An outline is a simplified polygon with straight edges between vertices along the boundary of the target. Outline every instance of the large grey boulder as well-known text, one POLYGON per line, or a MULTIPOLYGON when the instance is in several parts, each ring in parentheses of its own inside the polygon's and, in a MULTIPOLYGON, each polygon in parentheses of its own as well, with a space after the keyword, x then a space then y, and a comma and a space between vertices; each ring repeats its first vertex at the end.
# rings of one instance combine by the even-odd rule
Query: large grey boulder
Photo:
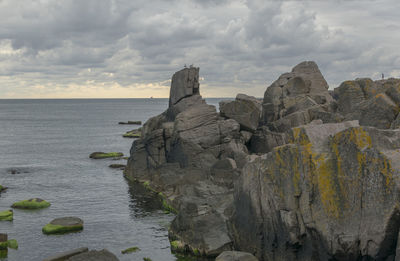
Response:
POLYGON ((174 105, 182 99, 199 93, 199 68, 195 67, 191 67, 189 68, 185 68, 177 72, 173 75, 171 85, 170 92, 169 105, 170 107, 174 105))
POLYGON ((235 101, 223 101, 219 103, 220 108, 220 112, 221 116, 232 119, 236 120, 241 126, 241 130, 254 131, 257 129, 260 119, 262 110, 262 106, 261 101, 252 96, 248 96, 244 94, 238 94, 235 101))
POLYGON ((235 245, 241 250, 253 253, 262 260, 392 260, 396 252, 396 244, 400 226, 400 213, 398 207, 399 196, 400 154, 400 130, 382 130, 372 127, 358 127, 357 121, 303 126, 291 130, 288 144, 273 148, 272 152, 259 156, 251 156, 243 169, 235 191, 234 212, 231 229, 235 245))
POLYGON ((258 259, 251 254, 246 252, 234 251, 224 251, 214 260, 217 261, 258 261, 258 259))
POLYGON ((336 112, 330 104, 334 101, 328 90, 328 85, 315 62, 307 61, 309 62, 303 62, 294 67, 290 73, 284 73, 274 82, 269 86, 265 92, 262 107, 261 124, 269 126, 272 130, 282 132, 289 130, 291 128, 306 124, 320 116, 331 121, 336 117, 328 115, 336 112), (310 108, 314 111, 323 112, 310 115, 310 108))
POLYGON ((344 81, 339 87, 334 90, 334 95, 337 101, 338 112, 342 114, 346 120, 360 120, 360 125, 367 126, 372 126, 384 129, 387 129, 396 125, 395 120, 399 111, 400 99, 399 90, 400 82, 395 79, 376 81, 366 78, 351 81, 344 81))

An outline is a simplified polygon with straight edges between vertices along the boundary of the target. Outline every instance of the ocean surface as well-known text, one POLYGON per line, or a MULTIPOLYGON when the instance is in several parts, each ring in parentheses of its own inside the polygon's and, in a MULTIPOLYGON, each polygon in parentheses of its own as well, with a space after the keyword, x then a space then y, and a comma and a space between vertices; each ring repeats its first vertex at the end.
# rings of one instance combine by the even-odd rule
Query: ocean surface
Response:
MULTIPOLYGON (((0 233, 7 233, 10 239, 18 239, 19 250, 8 250, 8 257, 0 260, 20 261, 41 260, 57 253, 80 247, 87 247, 91 249, 107 249, 115 254, 121 260, 142 260, 145 256, 155 261, 170 261, 178 259, 171 253, 168 238, 168 226, 174 215, 164 213, 159 202, 145 192, 141 186, 128 182, 123 176, 122 171, 109 168, 109 164, 118 163, 126 164, 126 160, 94 160, 89 158, 89 154, 96 151, 121 152, 128 156, 133 139, 121 138, 123 133, 140 126, 130 125, 119 125, 118 121, 139 120, 144 123, 147 119, 164 111, 168 105, 168 99, 68 99, 64 100, 0 100, 0 184, 9 188, 0 195, 0 211, 9 209, 10 205, 17 201, 37 197, 48 201, 53 205, 46 209, 30 211, 26 210, 14 210, 14 222, 0 221, 0 233), (84 219, 84 230, 77 233, 49 236, 42 234, 41 228, 56 217, 75 216, 84 219), (141 251, 131 254, 123 255, 120 251, 136 245, 141 251), (12 169, 18 170, 18 174, 11 174, 12 169)), ((221 99, 206 99, 208 104, 217 105, 221 99)))

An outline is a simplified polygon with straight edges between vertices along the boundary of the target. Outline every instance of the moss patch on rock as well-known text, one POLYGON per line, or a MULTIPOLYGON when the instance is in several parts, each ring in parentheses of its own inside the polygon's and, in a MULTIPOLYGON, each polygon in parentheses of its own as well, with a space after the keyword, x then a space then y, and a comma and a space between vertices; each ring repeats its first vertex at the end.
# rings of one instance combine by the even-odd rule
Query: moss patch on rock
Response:
POLYGON ((153 260, 147 257, 144 257, 143 260, 146 261, 151 261, 153 260))
POLYGON ((7 241, 8 247, 9 248, 14 249, 18 249, 18 244, 17 240, 13 239, 11 239, 7 241))
POLYGON ((0 192, 2 192, 6 190, 7 188, 7 187, 0 185, 0 192))
POLYGON ((31 198, 33 199, 23 200, 15 203, 10 207, 14 208, 23 209, 37 209, 46 208, 50 206, 51 204, 48 202, 42 199, 38 198, 31 198))
POLYGON ((119 152, 107 152, 109 153, 101 152, 92 152, 89 157, 93 159, 97 159, 114 158, 119 158, 123 156, 123 153, 119 152))
POLYGON ((141 248, 135 247, 131 247, 126 249, 121 251, 122 254, 126 254, 133 253, 141 250, 139 249, 141 248))
POLYGON ((123 137, 128 138, 140 138, 141 136, 141 129, 135 129, 130 131, 129 131, 124 134, 123 133, 123 137))
POLYGON ((13 211, 11 210, 4 210, 6 211, 1 211, 0 214, 0 221, 12 221, 13 219, 13 211))

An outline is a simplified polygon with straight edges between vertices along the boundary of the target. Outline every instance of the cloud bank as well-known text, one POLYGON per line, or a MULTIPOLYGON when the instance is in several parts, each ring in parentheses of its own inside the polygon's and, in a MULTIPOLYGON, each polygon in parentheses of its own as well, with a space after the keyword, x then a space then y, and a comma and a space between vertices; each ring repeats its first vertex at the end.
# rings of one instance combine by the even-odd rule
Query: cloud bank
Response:
POLYGON ((171 74, 189 64, 200 66, 203 96, 232 97, 240 92, 261 96, 268 85, 281 74, 303 60, 316 60, 331 87, 336 87, 342 81, 359 77, 379 78, 382 72, 387 76, 400 77, 400 53, 397 46, 400 41, 400 18, 397 13, 400 8, 400 2, 396 0, 374 1, 270 1, 162 0, 147 1, 137 0, 93 0, 23 1, 1 0, 0 8, 0 98, 125 97, 168 97, 171 74))

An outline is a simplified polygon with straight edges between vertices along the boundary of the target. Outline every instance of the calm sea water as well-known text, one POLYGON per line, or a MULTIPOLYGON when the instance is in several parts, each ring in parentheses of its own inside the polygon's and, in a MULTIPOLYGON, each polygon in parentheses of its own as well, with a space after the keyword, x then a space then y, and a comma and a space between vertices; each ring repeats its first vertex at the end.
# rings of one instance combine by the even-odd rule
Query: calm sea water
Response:
MULTIPOLYGON (((8 191, 0 195, 0 211, 8 209, 10 205, 16 201, 37 197, 45 199, 52 203, 51 208, 32 211, 14 210, 14 222, 0 221, 0 232, 9 234, 9 238, 16 238, 20 246, 18 250, 8 250, 8 258, 0 260, 41 260, 56 253, 80 247, 87 247, 91 249, 101 249, 106 248, 118 256, 119 260, 143 260, 143 257, 149 257, 153 260, 171 261, 177 258, 171 254, 168 238, 168 226, 173 217, 162 212, 160 204, 138 186, 127 181, 120 170, 109 169, 108 165, 115 163, 125 163, 125 160, 93 160, 88 157, 92 151, 119 151, 128 156, 133 139, 122 138, 122 133, 137 127, 133 125, 118 125, 118 121, 139 120, 143 122, 165 110, 168 105, 168 99, 77 99, 75 100, 0 100, 0 184, 9 187, 8 191), (53 219, 64 216, 78 216, 84 220, 84 228, 82 232, 63 235, 47 236, 41 233, 41 228, 53 219), (137 245, 142 251, 127 255, 122 255, 121 250, 137 245), (16 169, 21 173, 13 175, 9 173, 9 169, 16 169)), ((207 103, 217 105, 221 99, 207 99, 207 103)))

